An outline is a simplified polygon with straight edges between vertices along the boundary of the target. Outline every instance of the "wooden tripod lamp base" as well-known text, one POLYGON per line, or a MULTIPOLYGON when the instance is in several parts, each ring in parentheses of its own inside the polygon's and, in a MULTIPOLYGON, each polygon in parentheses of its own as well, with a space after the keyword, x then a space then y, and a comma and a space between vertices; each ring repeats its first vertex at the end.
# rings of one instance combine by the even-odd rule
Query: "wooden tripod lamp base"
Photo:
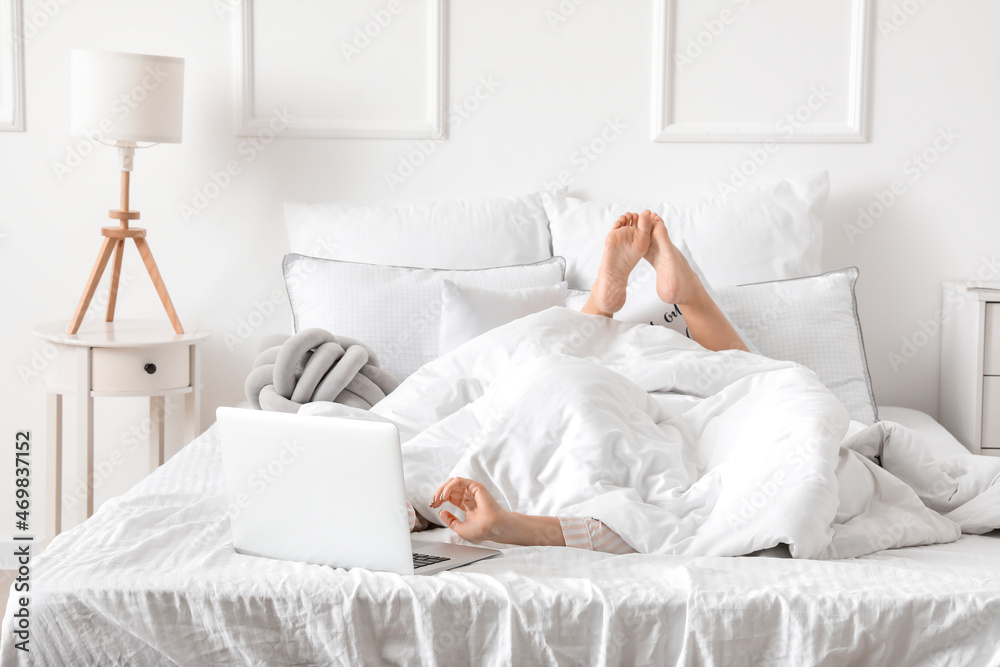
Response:
MULTIPOLYGON (((123 254, 126 240, 131 238, 135 243, 164 308, 176 333, 180 335, 184 332, 150 249, 145 239, 146 230, 142 228, 129 228, 129 221, 139 219, 141 213, 129 209, 129 195, 130 171, 124 168, 121 173, 121 209, 109 211, 109 217, 119 221, 119 227, 102 227, 102 233, 104 240, 84 291, 68 329, 69 335, 77 333, 113 252, 114 258, 106 317, 106 322, 113 322, 123 254)), ((132 167, 129 159, 128 168, 132 167)))

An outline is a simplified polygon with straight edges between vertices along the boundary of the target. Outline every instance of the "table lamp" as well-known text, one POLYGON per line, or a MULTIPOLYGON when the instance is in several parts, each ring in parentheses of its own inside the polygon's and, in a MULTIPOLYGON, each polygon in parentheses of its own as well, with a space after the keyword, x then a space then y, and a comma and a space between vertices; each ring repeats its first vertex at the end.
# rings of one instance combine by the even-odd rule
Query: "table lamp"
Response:
POLYGON ((121 182, 120 208, 111 210, 108 217, 119 222, 118 227, 102 227, 103 242, 99 254, 68 330, 69 334, 76 334, 113 252, 114 257, 106 321, 113 322, 123 252, 126 240, 133 239, 175 331, 180 334, 183 330, 146 240, 146 229, 128 226, 130 221, 139 219, 141 213, 129 209, 129 188, 135 150, 141 142, 180 143, 182 134, 182 119, 184 60, 180 58, 102 51, 73 51, 71 58, 71 128, 74 135, 86 136, 99 142, 117 146, 120 158, 121 182))

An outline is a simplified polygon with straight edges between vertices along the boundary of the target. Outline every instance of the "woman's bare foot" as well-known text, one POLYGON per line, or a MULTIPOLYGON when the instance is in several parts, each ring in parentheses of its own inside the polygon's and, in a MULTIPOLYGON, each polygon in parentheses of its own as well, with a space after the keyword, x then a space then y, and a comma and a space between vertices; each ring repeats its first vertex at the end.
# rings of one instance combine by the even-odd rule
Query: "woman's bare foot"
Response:
POLYGON ((582 312, 603 315, 609 317, 622 308, 626 299, 626 290, 629 276, 637 264, 650 250, 653 222, 649 211, 645 211, 641 214, 629 213, 619 217, 615 222, 605 241, 605 247, 598 276, 592 287, 590 298, 582 312))
POLYGON ((610 317, 625 304, 628 277, 643 256, 656 270, 658 296, 663 302, 682 306, 684 316, 691 338, 709 350, 747 350, 746 346, 733 326, 712 299, 684 256, 670 240, 665 224, 659 216, 647 210, 640 214, 630 213, 620 217, 607 237, 600 271, 582 312, 610 317))
POLYGON ((703 286, 684 256, 671 241, 664 222, 655 212, 651 217, 652 221, 651 240, 645 259, 655 268, 657 277, 657 293, 661 300, 666 303, 684 306, 702 297, 703 286))

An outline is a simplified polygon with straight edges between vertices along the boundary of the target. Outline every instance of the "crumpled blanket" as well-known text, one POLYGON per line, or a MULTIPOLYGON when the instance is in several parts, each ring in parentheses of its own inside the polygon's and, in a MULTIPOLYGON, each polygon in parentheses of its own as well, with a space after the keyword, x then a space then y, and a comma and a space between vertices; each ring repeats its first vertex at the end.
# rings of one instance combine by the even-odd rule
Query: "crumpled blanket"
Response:
MULTIPOLYGON (((970 456, 937 461, 914 431, 884 421, 867 428, 850 421, 844 408, 807 368, 740 351, 711 352, 671 330, 553 308, 490 331, 421 368, 363 417, 395 422, 401 432, 408 499, 425 519, 441 523, 429 504, 433 491, 450 475, 478 479, 510 510, 529 514, 589 516, 603 521, 639 552, 696 555, 742 555, 784 543, 797 558, 849 558, 888 548, 955 541, 962 532, 985 532, 1000 525, 1000 458, 970 456)), ((339 406, 326 413, 351 416, 352 409, 339 406)))

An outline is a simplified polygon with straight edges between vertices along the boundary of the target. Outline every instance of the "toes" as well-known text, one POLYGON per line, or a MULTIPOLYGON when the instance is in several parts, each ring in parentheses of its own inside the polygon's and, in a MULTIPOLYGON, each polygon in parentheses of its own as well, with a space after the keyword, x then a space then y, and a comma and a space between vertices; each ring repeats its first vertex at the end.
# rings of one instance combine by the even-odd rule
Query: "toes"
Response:
POLYGON ((627 214, 619 217, 615 222, 612 229, 615 230, 628 225, 629 220, 627 214))
POLYGON ((629 214, 630 218, 630 226, 634 226, 633 227, 637 226, 638 222, 639 215, 638 214, 633 212, 629 214))
POLYGON ((652 224, 652 232, 654 236, 661 234, 669 240, 669 236, 666 224, 660 216, 655 213, 651 213, 650 216, 652 224))
POLYGON ((653 220, 651 212, 649 210, 645 210, 638 216, 637 225, 639 231, 645 234, 650 234, 653 228, 653 220))

